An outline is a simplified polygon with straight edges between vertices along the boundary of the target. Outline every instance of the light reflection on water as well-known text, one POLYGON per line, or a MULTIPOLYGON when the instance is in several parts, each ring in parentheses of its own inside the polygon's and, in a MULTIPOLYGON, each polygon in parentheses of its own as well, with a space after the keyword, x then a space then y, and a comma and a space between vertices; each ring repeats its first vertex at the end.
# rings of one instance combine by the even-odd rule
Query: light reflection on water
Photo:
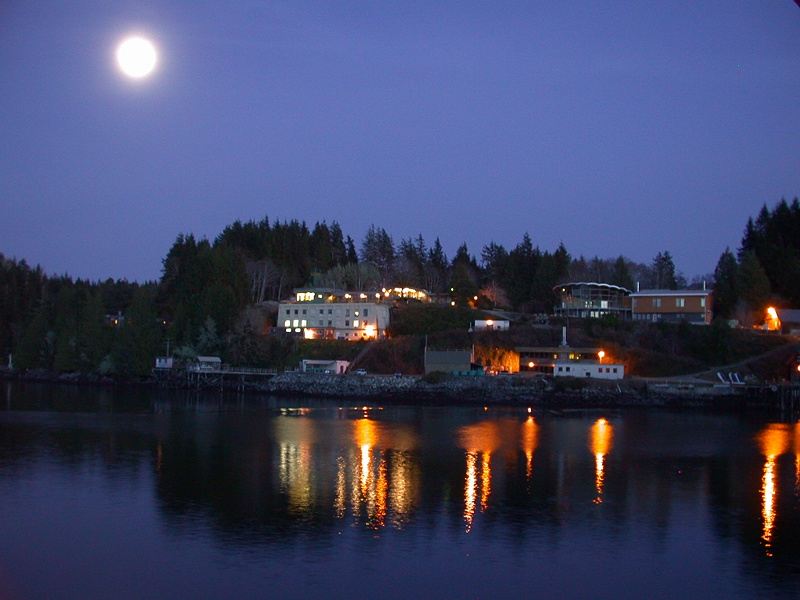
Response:
MULTIPOLYGON (((778 486, 776 479, 778 475, 777 458, 799 448, 800 442, 797 437, 798 430, 797 425, 793 426, 782 423, 770 423, 758 434, 757 438, 761 452, 765 458, 762 479, 761 492, 762 498, 761 502, 762 510, 763 530, 761 538, 767 556, 773 557, 773 542, 775 523, 777 515, 776 502, 777 502, 778 486)), ((796 493, 799 486, 797 466, 795 468, 795 477, 794 488, 796 493)), ((795 466, 798 460, 797 454, 795 458, 795 466)))
POLYGON ((604 418, 600 418, 591 427, 589 436, 591 450, 595 457, 595 486, 597 494, 594 501, 597 505, 603 502, 603 487, 605 475, 605 458, 611 449, 613 437, 613 429, 610 423, 604 418))
POLYGON ((323 402, 288 410, 281 402, 159 401, 127 411, 111 397, 93 409, 91 398, 82 398, 80 411, 60 411, 69 398, 48 402, 8 396, 0 420, 0 537, 0 596, 12 587, 20 597, 103 597, 99 590, 124 585, 131 597, 150 597, 155 588, 172 597, 307 597, 323 590, 328 597, 509 596, 524 588, 541 597, 692 597, 699 590, 712 597, 789 597, 800 592, 800 428, 751 415, 703 415, 691 413, 574 413, 562 416, 513 409, 419 408, 350 409, 323 402), (133 582, 126 573, 129 567, 147 575, 133 582), (62 594, 65 568, 71 592, 62 594))

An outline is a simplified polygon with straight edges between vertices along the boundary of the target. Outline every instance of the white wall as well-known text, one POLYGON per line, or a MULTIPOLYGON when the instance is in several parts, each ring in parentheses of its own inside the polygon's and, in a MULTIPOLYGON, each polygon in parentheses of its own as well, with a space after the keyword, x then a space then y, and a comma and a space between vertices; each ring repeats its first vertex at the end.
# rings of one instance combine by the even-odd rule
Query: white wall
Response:
POLYGON ((558 377, 561 376, 604 379, 620 379, 624 378, 624 365, 618 364, 583 363, 575 362, 557 362, 554 366, 554 376, 558 377))

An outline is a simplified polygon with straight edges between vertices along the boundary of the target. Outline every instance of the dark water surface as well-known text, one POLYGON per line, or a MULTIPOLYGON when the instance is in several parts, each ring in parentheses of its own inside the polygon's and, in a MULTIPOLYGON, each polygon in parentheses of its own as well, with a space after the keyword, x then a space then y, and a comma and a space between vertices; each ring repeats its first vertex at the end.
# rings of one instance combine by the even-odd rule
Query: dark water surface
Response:
POLYGON ((0 598, 631 598, 800 598, 800 427, 766 415, 652 411, 551 413, 514 409, 381 407, 250 397, 228 398, 5 384, 0 421, 0 598))

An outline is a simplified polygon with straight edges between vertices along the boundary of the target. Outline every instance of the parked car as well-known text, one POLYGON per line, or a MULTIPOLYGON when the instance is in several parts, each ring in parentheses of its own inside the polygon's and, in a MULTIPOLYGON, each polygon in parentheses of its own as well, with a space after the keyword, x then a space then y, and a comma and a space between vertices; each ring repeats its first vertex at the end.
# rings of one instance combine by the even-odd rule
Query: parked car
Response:
POLYGON ((368 372, 364 369, 356 369, 354 372, 354 374, 359 375, 366 375, 367 373, 368 372))

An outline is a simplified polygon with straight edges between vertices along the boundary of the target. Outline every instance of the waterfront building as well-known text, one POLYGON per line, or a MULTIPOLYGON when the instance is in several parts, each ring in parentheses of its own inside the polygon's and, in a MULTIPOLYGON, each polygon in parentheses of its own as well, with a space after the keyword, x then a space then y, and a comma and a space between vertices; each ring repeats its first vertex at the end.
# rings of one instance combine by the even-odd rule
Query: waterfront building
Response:
POLYGON ((303 373, 315 373, 338 374, 343 374, 347 372, 350 362, 345 360, 306 359, 302 359, 301 362, 300 368, 303 373))
POLYGON ((629 319, 631 315, 631 305, 629 297, 632 292, 626 288, 605 283, 587 282, 572 282, 556 285, 553 289, 559 296, 560 302, 555 308, 555 314, 563 317, 597 318, 607 315, 615 315, 622 319, 629 319))
POLYGON ((547 375, 557 377, 582 377, 604 379, 623 379, 625 372, 624 364, 616 363, 602 348, 573 348, 567 342, 567 330, 565 326, 562 330, 562 342, 558 347, 519 347, 515 349, 519 356, 519 370, 521 375, 547 375))

